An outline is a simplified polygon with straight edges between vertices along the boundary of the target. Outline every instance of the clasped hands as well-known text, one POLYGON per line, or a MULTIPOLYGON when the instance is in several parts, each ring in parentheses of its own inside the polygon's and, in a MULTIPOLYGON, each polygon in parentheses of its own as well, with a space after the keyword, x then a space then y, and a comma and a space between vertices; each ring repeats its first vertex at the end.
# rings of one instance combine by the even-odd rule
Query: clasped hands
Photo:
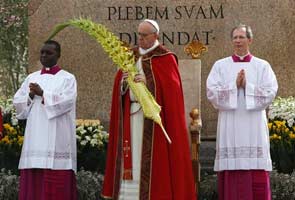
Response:
POLYGON ((31 99, 33 99, 35 95, 42 96, 43 96, 43 91, 41 87, 36 83, 30 83, 29 86, 30 90, 29 95, 31 99))
POLYGON ((241 88, 245 89, 246 83, 245 71, 243 68, 238 74, 236 80, 236 84, 238 89, 241 88))
MULTIPOLYGON (((134 78, 134 82, 138 83, 139 82, 144 82, 142 83, 146 84, 146 79, 144 75, 142 74, 136 74, 134 78)), ((128 76, 128 72, 124 72, 122 76, 123 81, 127 81, 126 80, 128 76)))

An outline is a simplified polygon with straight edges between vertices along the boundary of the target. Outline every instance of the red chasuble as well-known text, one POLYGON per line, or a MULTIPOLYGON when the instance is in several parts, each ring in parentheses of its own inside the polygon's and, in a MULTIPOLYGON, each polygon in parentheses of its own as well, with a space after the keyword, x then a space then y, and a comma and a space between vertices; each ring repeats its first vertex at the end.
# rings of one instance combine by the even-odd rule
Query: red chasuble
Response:
MULTIPOLYGON (((176 56, 160 45, 154 50, 143 56, 142 61, 142 65, 147 81, 147 86, 149 90, 154 96, 157 102, 162 108, 160 115, 164 126, 168 134, 172 141, 172 145, 168 143, 159 126, 152 121, 145 118, 144 123, 140 183, 140 200, 169 200, 173 199, 180 200, 196 200, 195 186, 190 155, 187 130, 185 120, 184 104, 182 87, 177 62, 176 56)), ((122 169, 123 157, 123 133, 122 128, 124 125, 122 118, 128 111, 124 109, 125 102, 126 98, 121 98, 120 87, 122 73, 120 70, 116 76, 113 91, 110 126, 110 134, 104 183, 103 187, 102 196, 107 199, 117 199, 118 197, 120 182, 124 173, 122 169)), ((137 59, 139 58, 138 49, 134 50, 137 59)))

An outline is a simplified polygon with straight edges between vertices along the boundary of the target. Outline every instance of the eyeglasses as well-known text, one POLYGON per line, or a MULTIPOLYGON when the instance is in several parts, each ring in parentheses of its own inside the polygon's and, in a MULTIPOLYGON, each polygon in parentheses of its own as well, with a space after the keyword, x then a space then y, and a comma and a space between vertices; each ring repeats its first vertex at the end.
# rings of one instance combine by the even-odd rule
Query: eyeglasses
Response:
POLYGON ((141 37, 146 37, 152 34, 156 33, 157 32, 147 33, 142 33, 138 32, 137 34, 141 37))

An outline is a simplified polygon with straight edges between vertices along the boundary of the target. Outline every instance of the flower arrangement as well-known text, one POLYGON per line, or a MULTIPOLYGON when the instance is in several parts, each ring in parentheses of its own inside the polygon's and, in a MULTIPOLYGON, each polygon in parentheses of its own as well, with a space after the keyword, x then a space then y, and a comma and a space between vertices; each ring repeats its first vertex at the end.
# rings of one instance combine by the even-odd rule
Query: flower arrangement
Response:
POLYGON ((270 140, 271 156, 275 167, 279 172, 290 173, 295 169, 295 159, 294 161, 295 153, 295 122, 294 124, 295 116, 295 98, 293 97, 284 98, 278 97, 273 102, 270 106, 268 113, 269 121, 268 126, 270 134, 270 140))
POLYGON ((103 173, 105 165, 106 153, 109 134, 105 130, 104 132, 104 127, 101 125, 99 120, 84 120, 80 119, 76 121, 76 132, 78 152, 78 169, 84 168, 86 170, 95 171, 103 173))
POLYGON ((7 123, 6 122, 3 126, 3 137, 0 141, 0 146, 3 145, 8 145, 12 146, 21 147, 23 143, 24 136, 22 134, 22 130, 21 132, 19 125, 13 126, 7 123))
POLYGON ((76 121, 76 134, 78 145, 82 149, 87 147, 88 146, 96 148, 100 150, 105 148, 106 143, 108 143, 108 133, 102 129, 104 129, 105 128, 101 125, 99 120, 83 120, 79 119, 77 120, 76 121))
POLYGON ((3 129, 0 141, 0 168, 5 168, 9 169, 13 172, 17 172, 18 170, 17 168, 23 142, 24 136, 23 137, 24 129, 24 125, 23 121, 19 122, 16 118, 16 113, 12 103, 12 99, 10 99, 4 100, 0 99, 0 103, 3 119, 3 129))
POLYGON ((12 99, 2 100, 0 98, 0 105, 3 117, 3 130, 2 137, 0 141, 0 146, 7 145, 13 146, 16 147, 21 147, 23 142, 23 137, 24 129, 23 122, 19 122, 16 117, 16 113, 15 108, 14 108, 12 103, 12 99))
POLYGON ((281 98, 283 97, 277 97, 270 106, 269 109, 268 115, 269 119, 273 120, 278 119, 286 121, 288 126, 291 127, 294 125, 295 119, 295 98, 293 97, 281 98))
POLYGON ((18 163, 24 138, 22 128, 18 125, 14 125, 14 126, 6 122, 3 126, 3 137, 0 141, 0 168, 5 168, 9 169, 14 172, 17 172, 18 163))

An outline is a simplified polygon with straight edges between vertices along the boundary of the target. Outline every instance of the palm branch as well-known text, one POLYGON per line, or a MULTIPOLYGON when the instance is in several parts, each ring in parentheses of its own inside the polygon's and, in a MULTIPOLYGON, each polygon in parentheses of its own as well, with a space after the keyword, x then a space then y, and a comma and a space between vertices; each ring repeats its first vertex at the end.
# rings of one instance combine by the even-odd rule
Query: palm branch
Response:
POLYGON ((144 83, 140 82, 136 83, 134 82, 134 78, 138 71, 135 65, 135 61, 134 56, 132 51, 124 46, 123 42, 103 25, 101 24, 95 23, 88 19, 81 19, 68 20, 70 21, 63 23, 57 25, 49 37, 48 40, 54 37, 58 33, 65 28, 69 26, 73 26, 82 30, 87 33, 91 36, 101 45, 105 52, 107 52, 109 56, 116 65, 124 72, 128 72, 127 82, 131 90, 140 104, 143 110, 144 116, 154 121, 161 127, 164 134, 169 143, 171 143, 171 141, 163 126, 160 115, 161 107, 157 103, 152 95, 148 90, 144 83))

